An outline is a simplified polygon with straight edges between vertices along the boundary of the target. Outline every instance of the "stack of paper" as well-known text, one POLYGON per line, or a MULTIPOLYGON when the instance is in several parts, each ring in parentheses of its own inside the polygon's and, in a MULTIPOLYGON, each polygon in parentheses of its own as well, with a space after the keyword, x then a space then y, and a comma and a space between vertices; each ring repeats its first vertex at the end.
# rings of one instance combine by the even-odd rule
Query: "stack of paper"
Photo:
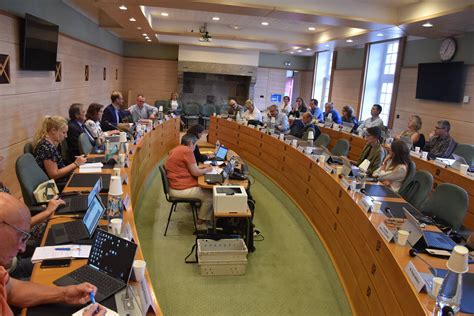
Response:
POLYGON ((43 260, 66 259, 75 258, 88 258, 91 249, 91 245, 61 245, 59 246, 53 246, 37 247, 35 250, 31 260, 34 263, 39 262, 43 260))
POLYGON ((103 164, 99 162, 100 163, 87 163, 79 167, 79 172, 82 173, 101 173, 102 171, 103 164))

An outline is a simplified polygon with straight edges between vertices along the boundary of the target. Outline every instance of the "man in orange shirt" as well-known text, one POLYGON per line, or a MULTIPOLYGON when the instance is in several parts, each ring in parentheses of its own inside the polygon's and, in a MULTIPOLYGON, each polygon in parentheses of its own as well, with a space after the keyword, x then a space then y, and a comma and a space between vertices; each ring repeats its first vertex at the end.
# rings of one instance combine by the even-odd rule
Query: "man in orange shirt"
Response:
POLYGON ((201 205, 198 214, 197 224, 199 230, 203 230, 211 226, 212 214, 212 192, 198 187, 198 182, 197 177, 201 176, 208 172, 213 171, 211 166, 198 166, 194 155, 194 151, 197 140, 196 136, 192 134, 185 134, 181 140, 181 144, 174 148, 170 153, 165 165, 165 167, 170 188, 169 192, 170 196, 180 198, 196 198, 201 200, 201 205))
MULTIPOLYGON (((54 303, 63 303, 76 305, 81 304, 86 304, 89 300, 89 293, 96 291, 96 287, 88 283, 78 285, 62 287, 42 285, 37 283, 21 281, 9 277, 6 271, 11 265, 13 259, 20 252, 25 251, 26 243, 30 236, 29 232, 30 228, 30 212, 26 205, 12 196, 6 193, 0 193, 0 304, 0 315, 5 316, 14 316, 9 305, 20 307, 30 307, 43 304, 54 303)), ((93 311, 89 310, 83 315, 92 315, 93 311)), ((98 315, 105 315, 102 312, 98 315)))

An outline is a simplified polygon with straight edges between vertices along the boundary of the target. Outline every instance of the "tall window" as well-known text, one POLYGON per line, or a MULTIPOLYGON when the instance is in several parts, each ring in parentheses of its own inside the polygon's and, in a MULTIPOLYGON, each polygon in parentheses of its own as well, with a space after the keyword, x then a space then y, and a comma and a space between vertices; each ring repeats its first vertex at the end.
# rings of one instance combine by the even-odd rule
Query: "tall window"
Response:
POLYGON ((383 110, 380 116, 384 122, 384 125, 388 125, 391 106, 393 89, 395 76, 399 44, 400 40, 383 42, 370 44, 368 52, 365 75, 363 98, 362 99, 362 106, 360 114, 360 119, 365 119, 370 117, 370 111, 373 104, 377 103, 381 105, 383 110))
POLYGON ((333 52, 329 51, 325 51, 317 53, 315 63, 314 79, 313 81, 314 83, 312 97, 318 100, 320 105, 324 105, 325 103, 329 101, 329 95, 330 83, 332 72, 332 66, 333 52))

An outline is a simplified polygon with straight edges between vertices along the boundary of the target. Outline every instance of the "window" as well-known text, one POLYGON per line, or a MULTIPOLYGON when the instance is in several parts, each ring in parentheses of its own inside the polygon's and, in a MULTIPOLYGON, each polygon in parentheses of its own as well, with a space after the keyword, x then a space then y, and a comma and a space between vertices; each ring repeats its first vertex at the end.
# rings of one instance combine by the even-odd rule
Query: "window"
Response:
POLYGON ((314 78, 313 82, 314 82, 312 97, 319 101, 320 106, 322 106, 327 102, 329 102, 329 97, 330 83, 332 72, 332 68, 333 52, 329 51, 326 51, 317 53, 316 58, 315 65, 314 78))
POLYGON ((399 43, 400 40, 391 41, 371 44, 368 51, 367 63, 365 75, 364 88, 361 111, 359 118, 363 120, 370 117, 370 111, 373 105, 377 103, 382 106, 382 112, 380 116, 384 122, 384 125, 388 125, 390 113, 395 75, 398 55, 399 43))

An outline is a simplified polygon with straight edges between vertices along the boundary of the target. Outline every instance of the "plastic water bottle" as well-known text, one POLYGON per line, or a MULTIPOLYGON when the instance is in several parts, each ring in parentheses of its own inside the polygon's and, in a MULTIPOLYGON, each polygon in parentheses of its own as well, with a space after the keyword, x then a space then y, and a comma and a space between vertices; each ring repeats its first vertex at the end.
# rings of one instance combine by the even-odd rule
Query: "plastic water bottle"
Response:
POLYGON ((461 299, 462 293, 462 273, 457 273, 449 269, 444 279, 436 299, 437 314, 435 314, 439 316, 444 315, 449 315, 448 312, 451 311, 455 313, 459 312, 460 308, 461 299))
POLYGON ((236 121, 239 122, 241 121, 240 111, 237 111, 236 117, 236 121))
POLYGON ((163 118, 163 106, 159 106, 158 113, 158 119, 162 120, 163 118))

